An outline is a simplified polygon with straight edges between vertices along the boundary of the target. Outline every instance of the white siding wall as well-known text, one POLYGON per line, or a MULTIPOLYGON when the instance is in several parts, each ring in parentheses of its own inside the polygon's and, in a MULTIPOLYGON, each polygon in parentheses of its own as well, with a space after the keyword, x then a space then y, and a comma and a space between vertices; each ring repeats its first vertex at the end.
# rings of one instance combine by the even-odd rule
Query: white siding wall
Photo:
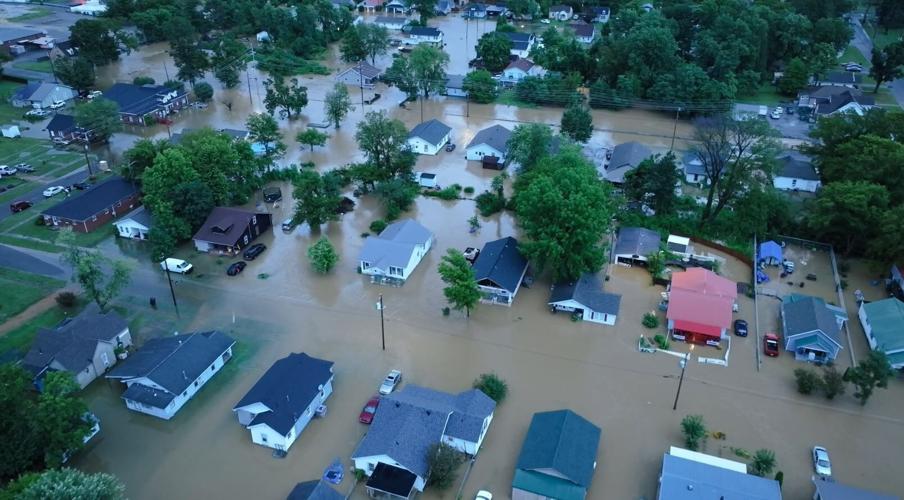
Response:
POLYGON ((609 325, 614 325, 616 320, 616 315, 601 313, 594 311, 573 300, 567 300, 554 303, 553 305, 556 309, 561 311, 572 312, 578 309, 582 310, 582 320, 609 325))
POLYGON ((148 239, 149 235, 149 229, 142 225, 130 219, 125 219, 115 223, 118 236, 128 238, 148 239))
POLYGON ((484 156, 497 156, 501 163, 505 161, 505 154, 485 144, 479 144, 466 149, 466 160, 481 161, 484 156))
POLYGON ((463 91, 465 90, 461 88, 453 88, 447 87, 446 90, 446 95, 448 96, 459 97, 467 97, 467 92, 463 91))
POLYGON ((873 337, 870 324, 865 309, 861 303, 858 313, 859 318, 867 339, 869 343, 871 349, 876 349, 877 345, 877 340, 873 337))
POLYGON ((384 276, 388 276, 404 280, 407 280, 408 278, 432 246, 433 238, 424 245, 417 245, 412 253, 407 265, 403 268, 401 276, 389 273, 389 269, 383 269, 372 266, 365 269, 363 266, 363 261, 359 261, 358 267, 364 275, 384 276))
POLYGON ((446 134, 437 145, 430 144, 422 139, 417 137, 408 138, 407 142, 412 152, 419 154, 423 154, 436 155, 449 140, 451 134, 446 134))
MULTIPOLYGON (((358 457, 353 457, 353 460, 355 468, 365 471, 366 475, 369 477, 378 463, 382 463, 409 470, 397 462, 387 455, 374 455, 376 456, 358 457)), ((423 491, 426 482, 424 478, 416 475, 416 479, 414 487, 419 491, 423 491)))
POLYGON ((806 180, 779 176, 781 177, 774 177, 773 184, 776 189, 787 190, 795 190, 810 192, 816 192, 821 184, 819 180, 806 180))
MULTIPOLYGON (((265 424, 260 424, 248 427, 251 434, 252 441, 256 444, 275 449, 288 450, 301 434, 313 418, 316 410, 319 406, 323 404, 333 391, 332 386, 332 376, 329 381, 323 386, 321 393, 316 396, 301 414, 295 424, 286 435, 282 435, 265 424)), ((250 405, 242 409, 244 410, 254 405, 250 405)))

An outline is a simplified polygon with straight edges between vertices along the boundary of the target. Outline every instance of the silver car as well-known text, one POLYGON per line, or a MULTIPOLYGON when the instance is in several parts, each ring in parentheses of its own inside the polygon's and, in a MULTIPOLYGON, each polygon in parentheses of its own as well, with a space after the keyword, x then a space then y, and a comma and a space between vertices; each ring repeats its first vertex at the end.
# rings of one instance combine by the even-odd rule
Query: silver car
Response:
POLYGON ((816 473, 824 477, 831 477, 832 473, 831 466, 831 462, 827 450, 823 447, 819 446, 815 446, 812 451, 814 466, 816 473))
POLYGON ((402 377, 401 371, 397 370, 392 370, 385 378, 381 385, 379 389, 379 393, 383 395, 387 395, 393 392, 393 391, 398 385, 401 381, 402 377))

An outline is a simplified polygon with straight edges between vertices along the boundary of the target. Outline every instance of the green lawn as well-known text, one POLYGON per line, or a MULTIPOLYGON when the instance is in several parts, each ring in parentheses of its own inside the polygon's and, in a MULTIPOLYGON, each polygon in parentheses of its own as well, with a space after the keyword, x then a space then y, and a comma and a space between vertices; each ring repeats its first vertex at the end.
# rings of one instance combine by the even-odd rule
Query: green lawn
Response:
POLYGON ((501 92, 500 93, 495 102, 498 104, 527 108, 537 108, 535 104, 519 100, 514 89, 509 89, 501 92))
POLYGON ((84 301, 80 301, 74 308, 66 309, 56 306, 38 315, 14 329, 0 336, 0 355, 4 355, 14 350, 24 354, 29 348, 36 334, 37 328, 49 328, 58 324, 66 318, 78 314, 86 305, 84 301))
MULTIPOLYGON (((0 123, 8 123, 17 121, 22 119, 24 114, 24 110, 12 106, 9 102, 10 97, 24 84, 4 80, 0 80, 0 123)), ((8 143, 10 141, 1 141, 0 145, 8 143)))
MULTIPOLYGON (((19 235, 25 237, 35 238, 53 244, 55 243, 59 234, 59 230, 52 230, 46 226, 40 226, 35 224, 27 223, 14 229, 11 235, 19 235)), ((94 247, 107 238, 113 236, 113 224, 107 224, 90 233, 74 232, 76 245, 89 248, 94 247)))
POLYGON ((48 59, 43 61, 25 61, 14 63, 13 66, 20 69, 41 72, 48 73, 52 73, 53 71, 51 62, 48 59))
POLYGON ((843 53, 838 59, 839 64, 840 63, 854 62, 863 65, 866 72, 868 69, 871 65, 870 61, 855 47, 849 44, 843 53))
POLYGON ((23 22, 42 17, 49 15, 51 13, 51 9, 44 7, 36 7, 21 15, 9 18, 8 21, 13 22, 23 22))
POLYGON ((767 83, 761 85, 756 93, 750 96, 746 96, 740 99, 743 102, 747 103, 771 106, 776 106, 780 103, 789 101, 791 98, 782 95, 778 93, 776 87, 771 84, 767 83))
POLYGON ((904 35, 904 29, 889 29, 887 31, 880 27, 875 30, 874 36, 872 26, 865 27, 868 34, 871 36, 874 46, 881 49, 890 44, 901 39, 902 35, 904 35))
POLYGON ((4 322, 26 309, 34 303, 58 289, 66 284, 59 280, 17 271, 7 268, 0 268, 0 322, 4 322))
POLYGON ((52 253, 62 253, 66 249, 60 246, 40 240, 36 240, 28 239, 6 234, 0 234, 0 243, 13 246, 52 253))

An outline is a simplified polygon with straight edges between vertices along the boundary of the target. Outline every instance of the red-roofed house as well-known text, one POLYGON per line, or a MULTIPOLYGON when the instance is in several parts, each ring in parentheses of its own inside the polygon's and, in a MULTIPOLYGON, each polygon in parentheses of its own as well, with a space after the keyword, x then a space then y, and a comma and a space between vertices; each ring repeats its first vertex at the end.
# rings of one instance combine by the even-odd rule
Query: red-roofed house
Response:
POLYGON ((731 325, 733 308, 737 297, 737 287, 735 283, 703 268, 692 268, 687 271, 673 274, 669 292, 669 300, 667 313, 668 329, 673 338, 689 342, 704 343, 717 346, 731 325))

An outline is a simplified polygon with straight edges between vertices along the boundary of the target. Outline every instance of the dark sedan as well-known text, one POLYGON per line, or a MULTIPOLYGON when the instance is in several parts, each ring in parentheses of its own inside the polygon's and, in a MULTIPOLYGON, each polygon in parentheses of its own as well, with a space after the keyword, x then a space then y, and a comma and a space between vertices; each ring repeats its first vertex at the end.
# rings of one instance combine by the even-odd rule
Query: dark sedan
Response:
POLYGON ((745 320, 739 319, 734 321, 734 331, 735 335, 742 337, 746 337, 748 334, 748 324, 745 320))
POLYGON ((251 246, 244 252, 243 257, 247 261, 253 260, 266 250, 267 247, 263 244, 258 243, 251 246))
POLYGON ((243 261, 239 261, 232 264, 228 267, 226 272, 228 276, 234 276, 240 274, 245 268, 247 264, 243 261))

